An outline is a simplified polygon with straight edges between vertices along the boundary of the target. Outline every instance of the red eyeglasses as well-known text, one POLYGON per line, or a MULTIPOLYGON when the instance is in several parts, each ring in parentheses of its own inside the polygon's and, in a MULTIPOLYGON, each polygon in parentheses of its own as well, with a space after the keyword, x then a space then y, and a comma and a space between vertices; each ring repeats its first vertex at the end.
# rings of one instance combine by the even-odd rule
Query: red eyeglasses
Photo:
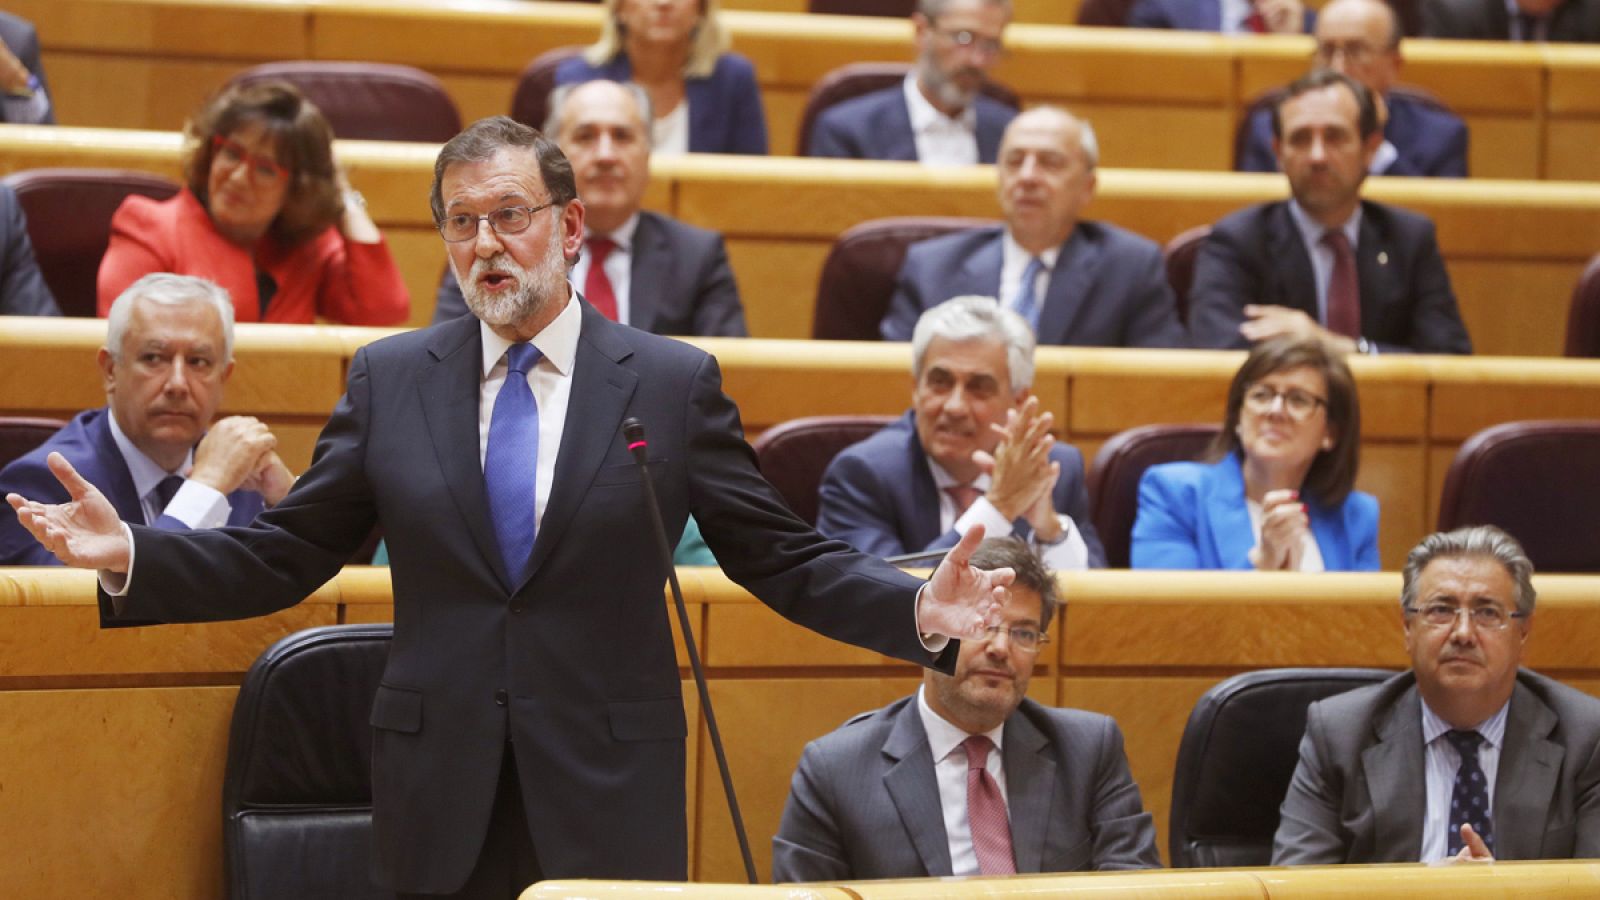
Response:
POLYGON ((273 182, 289 179, 289 170, 272 159, 252 153, 241 144, 222 135, 212 137, 214 161, 219 160, 230 168, 246 164, 249 177, 258 182, 273 182))

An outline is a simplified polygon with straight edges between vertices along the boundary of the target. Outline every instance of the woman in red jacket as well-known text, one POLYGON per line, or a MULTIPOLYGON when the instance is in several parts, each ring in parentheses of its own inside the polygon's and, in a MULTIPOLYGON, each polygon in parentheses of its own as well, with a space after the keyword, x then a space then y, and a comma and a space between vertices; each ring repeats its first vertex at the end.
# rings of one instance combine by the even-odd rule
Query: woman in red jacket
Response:
POLYGON ((402 324, 409 315, 409 295, 384 239, 334 162, 331 129, 318 109, 289 84, 270 82, 226 89, 186 125, 185 189, 167 201, 128 196, 113 218, 111 241, 98 273, 98 311, 103 317, 122 290, 146 273, 167 272, 208 278, 230 291, 238 322, 312 323, 317 318, 358 325, 402 324))

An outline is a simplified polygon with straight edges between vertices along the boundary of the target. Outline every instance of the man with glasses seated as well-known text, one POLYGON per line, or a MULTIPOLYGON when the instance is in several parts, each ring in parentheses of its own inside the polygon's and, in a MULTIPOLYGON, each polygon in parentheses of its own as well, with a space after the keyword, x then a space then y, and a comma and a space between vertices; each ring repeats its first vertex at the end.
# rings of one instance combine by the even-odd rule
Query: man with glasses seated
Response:
MULTIPOLYGON (((1384 102, 1383 141, 1369 166, 1369 174, 1465 177, 1468 173, 1468 130, 1462 119, 1446 109, 1423 102, 1410 95, 1390 93, 1404 62, 1401 52, 1402 27, 1393 8, 1381 0, 1336 0, 1323 8, 1315 28, 1317 47, 1312 63, 1317 68, 1331 68, 1360 82, 1384 102)), ((1249 119, 1249 140, 1236 162, 1238 171, 1278 172, 1274 149, 1271 111, 1261 107, 1249 119)))
POLYGON ((990 538, 973 553, 970 564, 980 569, 1012 568, 1016 577, 1007 592, 1000 623, 984 640, 963 641, 953 675, 929 672, 917 693, 854 719, 805 747, 773 846, 774 882, 1154 868, 1160 866, 1152 819, 1130 774, 1119 727, 1110 717, 1080 710, 1048 707, 1024 698, 1032 673, 1048 643, 1048 632, 1057 604, 1054 576, 1024 544, 1012 538, 990 538))
POLYGON ((1600 855, 1600 700, 1519 667, 1532 624, 1535 601, 1531 563, 1515 538, 1490 525, 1430 535, 1411 551, 1404 569, 1401 602, 1405 643, 1413 668, 1384 682, 1311 704, 1296 771, 1283 804, 1272 859, 1273 865, 1437 861, 1594 858, 1600 855))
POLYGON ((1011 0, 919 0, 917 11, 912 15, 919 58, 902 84, 863 95, 829 108, 816 119, 806 155, 820 157, 918 161, 931 165, 964 165, 995 162, 1003 131, 1016 111, 980 93, 985 75, 1003 54, 1002 33, 1012 17, 1011 0))

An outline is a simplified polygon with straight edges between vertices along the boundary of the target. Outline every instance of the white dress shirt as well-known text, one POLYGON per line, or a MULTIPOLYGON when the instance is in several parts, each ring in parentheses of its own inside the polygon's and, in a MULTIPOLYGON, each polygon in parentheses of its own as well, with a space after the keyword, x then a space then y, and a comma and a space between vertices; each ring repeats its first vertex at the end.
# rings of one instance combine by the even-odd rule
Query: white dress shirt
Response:
POLYGON ((191 529, 221 527, 227 523, 231 508, 226 496, 210 486, 187 479, 193 467, 193 450, 188 451, 177 470, 169 473, 136 447, 121 429, 114 413, 108 408, 107 419, 112 437, 130 473, 144 516, 143 524, 152 526, 163 513, 175 518, 191 529), (157 487, 170 474, 186 478, 183 484, 163 510, 157 495, 157 487))
POLYGON ((1230 34, 1253 33, 1246 25, 1246 21, 1255 10, 1252 0, 1221 0, 1220 4, 1221 20, 1221 33, 1230 34))
POLYGON ((932 105, 920 91, 914 71, 907 75, 902 85, 919 161, 926 165, 939 166, 976 165, 979 160, 976 130, 976 106, 970 105, 956 118, 949 117, 932 105))
POLYGON ((652 124, 652 136, 651 156, 670 156, 687 154, 689 150, 689 99, 686 95, 679 103, 676 108, 664 116, 655 119, 652 124))
MULTIPOLYGON (((1322 237, 1329 229, 1314 220, 1295 200, 1291 199, 1288 205, 1291 218, 1296 226, 1313 268, 1317 307, 1317 319, 1319 323, 1326 324, 1328 289, 1334 263, 1333 250, 1322 243, 1322 237)), ((1359 260, 1359 239, 1362 209, 1359 203, 1350 217, 1339 227, 1347 239, 1353 255, 1359 260)), ((1359 265, 1357 267, 1358 289, 1359 293, 1359 265)))
MULTIPOLYGON (((933 760, 953 875, 980 875, 979 864, 973 844, 967 810, 967 787, 968 759, 961 745, 970 735, 933 711, 924 697, 925 687, 919 687, 917 697, 918 710, 926 733, 933 760)), ((1009 800, 1003 764, 1003 723, 985 735, 995 744, 987 757, 985 768, 994 779, 1009 816, 1009 800)))
MULTIPOLYGON (((636 212, 614 231, 609 234, 586 230, 585 238, 606 237, 616 244, 603 265, 604 271, 612 286, 617 305, 618 321, 624 324, 631 324, 631 255, 635 232, 639 223, 639 216, 636 212)), ((569 283, 580 292, 585 286, 592 261, 592 255, 585 244, 585 250, 569 274, 569 283)))
MULTIPOLYGON (((1002 267, 1000 275, 999 296, 1005 308, 1016 313, 1022 290, 1022 279, 1027 267, 1034 256, 1017 242, 1008 227, 1004 233, 1002 243, 1002 267)), ((1035 279, 1034 290, 1035 309, 1041 322, 1049 284, 1060 254, 1060 245, 1056 245, 1038 254, 1042 266, 1035 279)))
MULTIPOLYGON (((962 484, 928 456, 928 463, 938 490, 941 534, 956 528, 958 534, 964 534, 975 524, 984 524, 986 537, 1009 537, 1014 531, 1013 522, 1005 518, 986 496, 991 483, 990 475, 981 474, 970 484, 984 493, 958 519, 955 498, 946 490, 962 484)), ((1057 513, 1056 518, 1062 529, 1062 536, 1054 544, 1044 544, 1031 537, 1029 542, 1038 552, 1044 563, 1054 571, 1081 570, 1089 568, 1089 555, 1085 541, 1070 516, 1057 513)))
MULTIPOLYGON (((1454 727, 1432 712, 1425 700, 1421 704, 1422 728, 1425 751, 1426 814, 1422 836, 1420 863, 1443 860, 1447 855, 1450 809, 1455 780, 1462 759, 1454 746, 1444 735, 1454 727)), ((1502 747, 1509 705, 1509 701, 1475 729, 1483 739, 1478 748, 1478 761, 1488 786, 1489 814, 1492 818, 1494 796, 1499 757, 1502 747)))

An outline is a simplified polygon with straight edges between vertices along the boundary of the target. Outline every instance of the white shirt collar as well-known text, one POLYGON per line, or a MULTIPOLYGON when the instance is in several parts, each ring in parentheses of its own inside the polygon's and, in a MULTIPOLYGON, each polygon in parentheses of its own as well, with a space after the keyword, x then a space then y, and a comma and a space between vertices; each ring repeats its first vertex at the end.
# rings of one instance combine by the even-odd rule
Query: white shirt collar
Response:
MULTIPOLYGON (((1509 699, 1495 713, 1475 728, 1488 746, 1497 749, 1501 747, 1508 715, 1509 699)), ((1421 703, 1424 746, 1426 747, 1455 727, 1434 713, 1424 698, 1421 703)))
POLYGON ((976 126, 975 104, 970 104, 956 117, 949 117, 933 106, 923 94, 917 82, 915 68, 906 75, 903 85, 912 130, 914 134, 921 134, 936 128, 958 126, 965 131, 975 133, 976 126))
MULTIPOLYGON (((530 340, 544 360, 548 360, 562 376, 572 373, 581 325, 581 306, 576 300, 576 295, 569 286, 569 295, 564 309, 549 325, 530 340)), ((482 377, 486 379, 512 343, 494 332, 488 325, 480 320, 480 331, 482 338, 482 377)))
POLYGON ((621 226, 609 233, 600 232, 586 228, 586 240, 596 237, 604 237, 612 240, 623 253, 631 253, 631 248, 640 217, 636 210, 621 226))
MULTIPOLYGON (((1004 259, 1015 259, 1020 261, 1024 264, 1035 255, 1024 248, 1016 240, 1009 227, 1005 228, 1002 247, 1004 259)), ((1062 244, 1056 244, 1037 254, 1047 272, 1053 271, 1060 253, 1062 244)))
POLYGON ((121 454, 133 480, 136 496, 142 500, 164 479, 171 474, 187 477, 193 466, 193 448, 189 450, 176 473, 169 473, 135 446, 120 427, 114 411, 108 406, 106 412, 108 423, 113 439, 121 454))
MULTIPOLYGON (((917 693, 918 710, 928 739, 933 761, 937 764, 959 748, 962 743, 971 735, 942 717, 929 706, 925 697, 926 685, 920 686, 917 693)), ((1002 737, 1004 726, 1004 722, 985 734, 993 744, 997 755, 1003 748, 1002 737)))
MULTIPOLYGON (((1329 229, 1312 218, 1300 205, 1297 200, 1291 198, 1289 202, 1289 212, 1307 246, 1315 246, 1320 243, 1322 236, 1329 229)), ((1351 216, 1339 227, 1346 237, 1352 250, 1357 249, 1362 215, 1362 205, 1358 202, 1351 216)))
MULTIPOLYGON (((936 485, 941 494, 949 488, 963 486, 967 484, 958 480, 924 451, 924 455, 928 463, 936 485)), ((986 493, 990 486, 992 478, 988 473, 981 473, 969 484, 981 492, 986 493)))

